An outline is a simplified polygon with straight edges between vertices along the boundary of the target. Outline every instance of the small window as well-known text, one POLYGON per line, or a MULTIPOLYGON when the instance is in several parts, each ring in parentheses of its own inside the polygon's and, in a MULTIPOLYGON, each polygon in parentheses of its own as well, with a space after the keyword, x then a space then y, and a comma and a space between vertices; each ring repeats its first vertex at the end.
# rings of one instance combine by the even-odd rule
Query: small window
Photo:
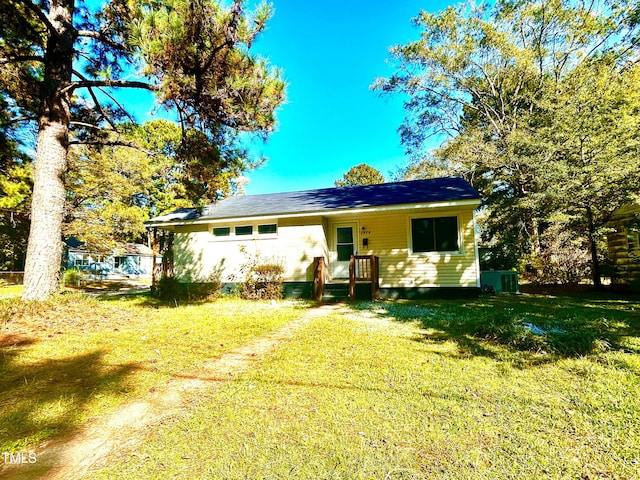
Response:
POLYGON ((253 231, 253 226, 249 225, 250 226, 236 226, 235 229, 235 235, 237 236, 241 236, 252 235, 253 231))
POLYGON ((275 224, 266 224, 262 225, 258 225, 258 232, 260 235, 275 234, 277 233, 277 225, 275 224))
POLYGON ((457 217, 453 216, 451 217, 417 218, 411 220, 413 252, 419 253, 426 252, 459 252, 458 229, 458 224, 457 217))
POLYGON ((215 227, 217 228, 213 228, 212 232, 215 237, 221 237, 230 236, 230 231, 231 233, 230 227, 215 227))
POLYGON ((75 257, 74 262, 74 266, 77 267, 88 266, 90 262, 91 258, 90 255, 86 254, 80 254, 75 257))

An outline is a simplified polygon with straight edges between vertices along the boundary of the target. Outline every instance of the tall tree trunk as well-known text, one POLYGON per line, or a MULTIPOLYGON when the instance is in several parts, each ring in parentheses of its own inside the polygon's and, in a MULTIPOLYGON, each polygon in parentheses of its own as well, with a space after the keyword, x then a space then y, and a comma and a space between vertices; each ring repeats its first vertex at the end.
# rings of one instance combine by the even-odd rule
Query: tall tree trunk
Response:
POLYGON ((41 88, 42 106, 39 122, 31 216, 31 223, 25 268, 23 300, 41 300, 47 298, 58 290, 62 247, 61 229, 62 225, 65 199, 64 176, 66 166, 69 137, 70 111, 68 93, 62 91, 71 81, 73 56, 73 47, 76 33, 72 26, 72 16, 74 8, 74 0, 52 0, 50 4, 49 17, 53 31, 50 30, 45 57, 45 70, 41 88))

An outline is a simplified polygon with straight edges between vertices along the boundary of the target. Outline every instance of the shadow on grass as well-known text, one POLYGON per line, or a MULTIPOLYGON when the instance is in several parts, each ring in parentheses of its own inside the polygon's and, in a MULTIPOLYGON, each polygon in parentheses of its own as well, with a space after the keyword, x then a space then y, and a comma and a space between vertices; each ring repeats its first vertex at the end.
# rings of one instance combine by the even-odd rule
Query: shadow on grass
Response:
POLYGON ((194 299, 181 299, 167 300, 161 299, 154 295, 148 290, 143 291, 127 292, 116 292, 97 296, 97 299, 104 302, 120 302, 125 301, 138 306, 156 309, 165 308, 177 308, 192 305, 201 305, 214 302, 220 297, 216 296, 194 299))
POLYGON ((640 353, 640 297, 620 296, 609 294, 593 294, 576 297, 540 295, 507 295, 485 296, 472 300, 434 300, 418 302, 366 302, 351 304, 351 308, 383 318, 403 322, 420 322, 425 331, 415 339, 422 342, 453 342, 458 346, 458 356, 483 356, 491 358, 503 358, 505 353, 517 354, 517 363, 529 366, 545 363, 557 358, 567 358, 614 350, 629 353, 640 353))
MULTIPOLYGON (((89 404, 96 397, 124 391, 127 377, 137 368, 134 364, 110 365, 104 361, 105 352, 99 350, 74 356, 48 360, 30 361, 28 349, 37 341, 18 335, 0 335, 0 452, 19 453, 31 449, 38 455, 38 449, 44 442, 69 438, 81 429, 89 404)), ((25 478, 31 478, 29 470, 39 469, 37 475, 43 475, 44 465, 16 465, 0 461, 0 478, 16 478, 16 473, 25 478)), ((55 463, 55 459, 50 459, 45 468, 51 468, 51 460, 55 463)))

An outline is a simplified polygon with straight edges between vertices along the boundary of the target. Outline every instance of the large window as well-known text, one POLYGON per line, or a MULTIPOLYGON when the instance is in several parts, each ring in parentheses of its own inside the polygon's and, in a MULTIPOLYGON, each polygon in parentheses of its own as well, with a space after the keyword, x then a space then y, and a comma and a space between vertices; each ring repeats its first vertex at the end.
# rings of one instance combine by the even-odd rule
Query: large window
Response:
POLYGON ((412 248, 414 253, 431 252, 459 252, 458 220, 455 215, 450 217, 416 218, 411 219, 412 248))

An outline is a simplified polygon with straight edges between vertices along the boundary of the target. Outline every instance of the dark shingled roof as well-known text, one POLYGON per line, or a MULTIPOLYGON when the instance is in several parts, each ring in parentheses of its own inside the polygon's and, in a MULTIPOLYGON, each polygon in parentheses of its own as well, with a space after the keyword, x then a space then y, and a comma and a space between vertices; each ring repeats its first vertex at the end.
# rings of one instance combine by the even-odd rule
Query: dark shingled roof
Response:
POLYGON ((197 209, 180 209, 169 214, 151 219, 148 223, 159 223, 188 220, 237 218, 259 216, 279 216, 298 213, 318 213, 355 208, 378 207, 395 205, 418 204, 436 202, 480 199, 478 192, 464 179, 453 177, 409 181, 350 187, 329 188, 303 191, 230 197, 217 203, 206 206, 199 213, 197 209))

